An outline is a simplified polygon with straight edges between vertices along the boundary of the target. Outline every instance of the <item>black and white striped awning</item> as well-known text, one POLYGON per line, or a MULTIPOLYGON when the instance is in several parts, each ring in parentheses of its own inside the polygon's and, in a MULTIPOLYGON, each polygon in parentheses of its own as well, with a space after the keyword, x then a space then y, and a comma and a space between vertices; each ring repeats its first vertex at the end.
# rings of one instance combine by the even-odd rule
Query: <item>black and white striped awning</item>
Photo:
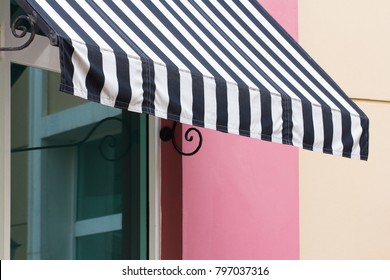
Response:
POLYGON ((366 160, 368 155, 368 118, 329 77, 255 0, 247 1, 165 1, 153 0, 149 1, 91 0, 80 1, 48 0, 17 0, 27 12, 36 11, 43 30, 52 30, 56 36, 60 51, 62 77, 61 90, 83 98, 130 111, 147 113, 166 119, 222 131, 347 157, 366 160))

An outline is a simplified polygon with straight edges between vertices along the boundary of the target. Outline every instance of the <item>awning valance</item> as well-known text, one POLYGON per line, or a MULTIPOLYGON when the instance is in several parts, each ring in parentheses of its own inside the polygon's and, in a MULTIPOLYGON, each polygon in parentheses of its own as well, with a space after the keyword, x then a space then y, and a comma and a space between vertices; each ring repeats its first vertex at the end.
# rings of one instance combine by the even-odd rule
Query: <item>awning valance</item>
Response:
POLYGON ((368 118, 347 96, 336 84, 256 1, 145 1, 93 0, 77 1, 17 0, 26 12, 37 11, 42 29, 52 31, 60 50, 61 76, 61 90, 80 97, 118 108, 149 114, 183 123, 280 143, 347 157, 366 160, 368 155, 368 118))

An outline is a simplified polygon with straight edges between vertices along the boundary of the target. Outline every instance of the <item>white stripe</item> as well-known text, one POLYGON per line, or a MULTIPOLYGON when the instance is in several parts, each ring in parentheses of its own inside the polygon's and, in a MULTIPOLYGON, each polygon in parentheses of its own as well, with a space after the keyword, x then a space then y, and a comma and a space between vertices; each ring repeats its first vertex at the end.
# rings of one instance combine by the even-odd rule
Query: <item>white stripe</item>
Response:
POLYGON ((332 111, 333 129, 333 133, 332 146, 333 154, 336 155, 342 156, 343 152, 342 133, 342 122, 341 113, 337 111, 332 111))
POLYGON ((249 92, 250 96, 250 100, 251 108, 250 106, 251 112, 251 121, 250 130, 251 132, 250 137, 254 138, 261 139, 261 133, 262 129, 261 124, 261 104, 260 91, 258 90, 250 89, 249 92))
POLYGON ((271 97, 271 108, 272 112, 271 112, 273 124, 272 141, 278 143, 283 143, 282 139, 283 135, 282 130, 283 132, 283 124, 282 113, 283 115, 282 106, 282 99, 280 96, 272 94, 271 97))
POLYGON ((155 96, 155 115, 164 119, 168 119, 167 114, 169 102, 168 87, 168 77, 167 68, 157 63, 155 65, 154 63, 155 77, 155 83, 156 87, 155 96))
POLYGON ((88 51, 84 43, 80 43, 76 41, 72 41, 72 45, 74 49, 72 56, 72 63, 74 66, 74 70, 72 80, 73 85, 74 95, 88 100, 88 91, 86 87, 86 79, 90 66, 88 58, 88 51))
POLYGON ((292 100, 292 126, 293 124, 292 133, 293 134, 292 141, 294 146, 302 148, 303 146, 303 142, 304 134, 303 136, 304 128, 304 124, 302 106, 302 101, 292 100))
POLYGON ((189 121, 192 125, 193 109, 193 101, 192 82, 192 78, 191 73, 184 71, 180 71, 180 99, 181 109, 180 122, 185 123, 189 123, 189 121))
POLYGON ((131 58, 129 59, 130 75, 130 84, 132 92, 132 97, 129 105, 129 109, 136 112, 142 112, 143 94, 143 88, 142 67, 142 63, 140 60, 131 58))
POLYGON ((102 58, 102 67, 104 75, 104 85, 101 91, 100 100, 101 104, 109 106, 114 107, 116 99, 118 95, 119 90, 119 86, 117 74, 116 60, 113 56, 113 53, 109 51, 101 50, 102 58))
POLYGON ((227 91, 228 119, 228 125, 227 123, 229 133, 238 134, 239 134, 240 117, 239 112, 240 112, 239 103, 239 91, 238 86, 231 84, 227 84, 227 91))
POLYGON ((361 151, 360 146, 360 138, 362 134, 363 130, 361 126, 361 121, 360 117, 354 116, 352 116, 351 119, 351 133, 354 140, 354 145, 353 143, 351 158, 360 159, 360 155, 361 151))
POLYGON ((217 117, 217 113, 216 111, 217 107, 216 102, 216 85, 215 80, 204 78, 204 89, 205 109, 204 107, 205 115, 204 121, 205 123, 205 127, 211 129, 216 130, 217 117))
POLYGON ((312 108, 313 121, 314 131, 314 137, 313 150, 316 151, 322 152, 323 151, 324 143, 324 127, 322 119, 322 108, 318 106, 313 105, 312 108))

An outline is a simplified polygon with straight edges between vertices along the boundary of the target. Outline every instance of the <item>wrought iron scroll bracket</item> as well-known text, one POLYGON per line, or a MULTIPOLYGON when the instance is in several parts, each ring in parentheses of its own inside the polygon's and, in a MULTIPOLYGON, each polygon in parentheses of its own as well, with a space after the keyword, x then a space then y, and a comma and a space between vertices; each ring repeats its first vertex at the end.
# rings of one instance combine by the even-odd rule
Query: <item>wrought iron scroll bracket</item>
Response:
POLYGON ((20 39, 20 38, 24 38, 28 32, 30 27, 30 36, 27 41, 23 44, 19 46, 13 47, 0 47, 0 51, 18 51, 23 49, 30 45, 33 40, 34 40, 36 32, 37 13, 34 11, 29 15, 21 15, 16 18, 12 24, 11 28, 13 36, 20 39), (28 23, 29 26, 26 26, 21 23, 28 23))
POLYGON ((193 152, 183 152, 177 144, 176 140, 175 139, 175 131, 177 126, 177 122, 174 122, 172 128, 168 127, 163 127, 160 132, 160 139, 165 142, 170 141, 171 139, 174 148, 178 153, 184 156, 191 156, 196 154, 200 149, 202 147, 203 139, 201 132, 197 129, 193 127, 189 128, 185 133, 185 140, 191 143, 194 139, 194 137, 190 135, 193 131, 194 132, 198 135, 199 141, 198 145, 193 152))

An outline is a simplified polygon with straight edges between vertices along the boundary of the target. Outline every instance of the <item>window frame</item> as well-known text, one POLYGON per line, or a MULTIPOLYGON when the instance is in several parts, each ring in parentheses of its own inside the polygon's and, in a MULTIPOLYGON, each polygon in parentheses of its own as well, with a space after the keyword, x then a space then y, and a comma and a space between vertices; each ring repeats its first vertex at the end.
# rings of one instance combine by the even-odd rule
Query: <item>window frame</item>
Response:
MULTIPOLYGON (((11 63, 15 63, 55 72, 60 72, 59 56, 59 49, 50 45, 49 39, 43 36, 36 35, 30 46, 20 51, 12 52, 0 52, 0 259, 10 259, 10 236, 11 220, 10 222, 11 184, 10 180, 11 174, 10 170, 11 160, 11 141, 10 137, 11 133, 11 86, 10 79, 11 63)), ((148 155, 149 183, 149 236, 148 240, 149 244, 149 259, 160 259, 161 251, 160 240, 161 224, 160 217, 161 201, 160 203, 161 173, 161 152, 159 135, 160 127, 160 122, 158 118, 152 116, 148 116, 149 127, 148 134, 149 134, 148 141, 149 151, 148 155)), ((0 46, 16 46, 20 44, 23 39, 16 39, 12 34, 10 28, 10 0, 5 0, 0 2, 0 46)))

